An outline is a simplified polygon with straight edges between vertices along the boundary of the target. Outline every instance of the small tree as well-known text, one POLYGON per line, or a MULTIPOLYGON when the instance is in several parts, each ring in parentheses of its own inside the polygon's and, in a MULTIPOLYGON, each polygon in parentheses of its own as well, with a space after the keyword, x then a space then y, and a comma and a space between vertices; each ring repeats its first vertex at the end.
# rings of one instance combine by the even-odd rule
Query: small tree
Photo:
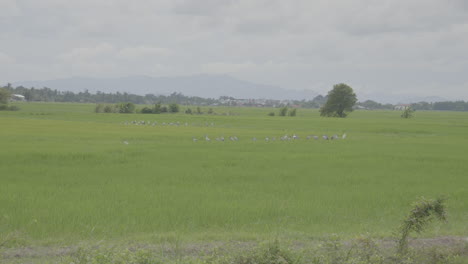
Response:
POLYGON ((198 106, 196 110, 196 113, 199 114, 203 114, 203 113, 200 107, 198 106))
POLYGON ((410 107, 406 107, 401 116, 403 118, 407 118, 405 119, 413 117, 414 110, 410 107))
POLYGON ((117 105, 118 111, 120 113, 134 113, 135 111, 135 105, 133 103, 127 102, 129 103, 121 103, 117 105))
POLYGON ((209 114, 214 114, 214 112, 213 108, 209 108, 207 112, 209 114))
POLYGON ((95 108, 95 113, 102 113, 104 109, 104 105, 102 104, 97 104, 95 108))
POLYGON ((192 114, 192 112, 191 108, 187 108, 189 109, 186 109, 185 113, 188 114, 192 114))
POLYGON ((158 103, 154 105, 153 109, 153 113, 158 114, 159 114, 163 111, 161 109, 161 105, 162 104, 158 103))
POLYGON ((148 107, 143 107, 140 112, 144 114, 149 114, 153 113, 153 109, 152 109, 148 107))
POLYGON ((105 105, 103 109, 103 112, 106 113, 114 113, 115 111, 114 112, 114 107, 110 105, 105 105))
POLYGON ((279 112, 279 116, 286 116, 288 109, 288 107, 286 106, 281 108, 280 108, 279 112))
POLYGON ((333 89, 328 93, 328 99, 324 106, 320 110, 321 116, 332 117, 341 117, 343 118, 347 116, 347 112, 353 111, 353 107, 357 101, 356 95, 351 87, 343 83, 334 85, 333 89))
POLYGON ((168 108, 169 112, 172 113, 176 113, 180 111, 180 109, 179 105, 175 103, 171 103, 168 108))
POLYGON ((290 109, 289 116, 293 116, 291 117, 296 116, 297 109, 295 108, 291 110, 290 109))

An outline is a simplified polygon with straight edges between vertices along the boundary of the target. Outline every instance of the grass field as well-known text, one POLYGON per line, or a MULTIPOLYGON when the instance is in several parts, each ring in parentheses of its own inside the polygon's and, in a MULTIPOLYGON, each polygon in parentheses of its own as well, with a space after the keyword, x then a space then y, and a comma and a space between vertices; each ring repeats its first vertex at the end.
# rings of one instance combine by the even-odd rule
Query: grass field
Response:
POLYGON ((248 240, 276 236, 305 239, 322 237, 334 233, 349 237, 368 232, 377 237, 390 237, 407 214, 412 202, 420 196, 433 198, 446 195, 449 220, 446 224, 436 224, 423 236, 466 236, 468 232, 468 112, 416 112, 414 119, 402 119, 397 111, 355 111, 347 119, 321 118, 316 110, 299 109, 296 117, 269 117, 267 113, 278 109, 244 108, 214 108, 217 115, 166 114, 162 115, 126 114, 94 114, 92 104, 65 104, 23 103, 18 112, 0 112, 0 242, 10 239, 12 244, 52 244, 104 240, 124 240, 151 241, 174 235, 194 240, 248 240), (306 140, 307 135, 330 135, 347 133, 345 141, 306 140), (133 120, 158 121, 156 126, 123 124, 133 120), (279 141, 284 134, 300 136, 299 140, 279 141), (239 142, 213 140, 220 137, 238 136, 239 142), (264 137, 277 137, 276 141, 265 142, 264 137), (161 124, 180 121, 180 126, 161 124), (203 135, 208 135, 213 141, 206 142, 203 135), (194 143, 192 136, 200 140, 194 143))

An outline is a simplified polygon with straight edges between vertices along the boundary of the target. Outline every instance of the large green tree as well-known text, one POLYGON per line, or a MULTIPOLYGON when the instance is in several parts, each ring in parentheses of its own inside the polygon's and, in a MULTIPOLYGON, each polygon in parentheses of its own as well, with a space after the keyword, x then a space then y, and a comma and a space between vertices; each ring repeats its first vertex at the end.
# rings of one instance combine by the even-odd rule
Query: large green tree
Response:
POLYGON ((352 111, 354 106, 357 101, 356 95, 351 87, 343 83, 334 85, 332 90, 328 94, 328 99, 324 106, 320 110, 321 116, 332 117, 346 117, 348 113, 352 111))

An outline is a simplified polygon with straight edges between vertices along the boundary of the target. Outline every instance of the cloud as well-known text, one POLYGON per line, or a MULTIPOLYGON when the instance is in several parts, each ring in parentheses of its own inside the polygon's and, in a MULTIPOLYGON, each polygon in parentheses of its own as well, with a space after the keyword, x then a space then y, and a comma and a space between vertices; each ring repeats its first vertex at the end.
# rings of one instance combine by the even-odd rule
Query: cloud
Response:
POLYGON ((165 56, 170 54, 170 50, 165 48, 156 47, 148 46, 137 46, 135 47, 130 47, 124 48, 118 51, 117 57, 119 58, 126 59, 148 59, 154 57, 165 56))
POLYGON ((0 64, 3 65, 9 66, 7 65, 5 64, 8 64, 15 63, 15 59, 12 57, 2 52, 0 52, 0 64))
MULTIPOLYGON (((337 82, 349 82, 373 91, 392 90, 429 92, 421 87, 446 83, 466 83, 468 79, 463 72, 468 71, 468 55, 465 50, 468 43, 468 5, 466 0, 385 0, 381 1, 365 0, 334 1, 326 0, 297 0, 293 1, 271 0, 152 0, 127 1, 123 0, 72 0, 68 1, 54 0, 0 0, 0 42, 2 46, 0 61, 8 61, 10 67, 2 71, 2 82, 30 79, 50 79, 74 75, 109 76, 125 76, 133 74, 164 75, 185 75, 201 73, 227 73, 252 81, 298 89, 325 89, 337 82)), ((453 85, 453 91, 463 86, 453 85)))
POLYGON ((17 1, 13 0, 4 0, 0 1, 0 11, 1 9, 0 16, 0 21, 2 18, 5 19, 18 16, 22 13, 21 12, 20 9, 17 4, 17 1))

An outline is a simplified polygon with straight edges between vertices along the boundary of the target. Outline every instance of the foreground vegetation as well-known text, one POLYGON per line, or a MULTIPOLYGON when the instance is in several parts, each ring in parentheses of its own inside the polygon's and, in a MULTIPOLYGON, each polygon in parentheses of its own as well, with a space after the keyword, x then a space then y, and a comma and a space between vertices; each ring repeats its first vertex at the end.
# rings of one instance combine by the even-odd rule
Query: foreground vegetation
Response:
MULTIPOLYGON (((402 119, 398 111, 356 111, 347 119, 321 118, 316 110, 301 109, 295 118, 267 115, 278 109, 258 108, 215 108, 217 115, 186 115, 182 106, 181 113, 161 115, 127 114, 95 114, 95 104, 65 104, 21 103, 17 112, 0 112, 1 163, 0 188, 0 248, 6 250, 29 246, 69 246, 83 243, 93 245, 102 241, 107 245, 134 242, 149 245, 177 238, 192 243, 207 241, 272 241, 272 237, 293 241, 318 242, 336 232, 345 241, 352 241, 361 234, 371 234, 372 239, 392 238, 415 198, 447 196, 448 223, 435 223, 421 237, 462 237, 468 235, 468 197, 466 173, 468 166, 466 153, 468 125, 467 113, 418 111, 416 119, 402 119), (306 140, 307 135, 330 135, 347 133, 345 141, 306 140), (298 135, 298 140, 268 142, 263 139, 286 135, 298 135), (124 125, 134 120, 157 121, 158 125, 124 125), (215 137, 237 136, 239 141, 214 141, 215 137), (176 122, 187 125, 162 125, 176 122), (205 135, 213 139, 209 142, 204 140, 205 135)), ((97 254, 85 246, 85 254, 91 258, 97 254)))

